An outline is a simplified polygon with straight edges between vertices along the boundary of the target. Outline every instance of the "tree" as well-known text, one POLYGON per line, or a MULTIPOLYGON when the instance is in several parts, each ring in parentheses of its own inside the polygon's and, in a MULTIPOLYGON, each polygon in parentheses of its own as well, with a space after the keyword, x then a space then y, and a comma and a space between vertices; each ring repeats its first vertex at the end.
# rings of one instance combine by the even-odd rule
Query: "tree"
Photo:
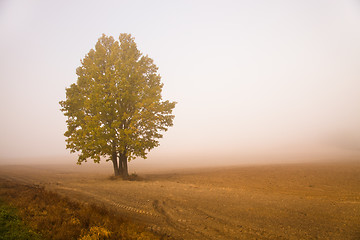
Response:
POLYGON ((95 49, 91 49, 81 62, 81 66, 77 68, 76 73, 78 77, 77 82, 66 89, 66 101, 60 101, 61 110, 67 118, 66 147, 73 153, 78 152, 78 165, 91 159, 98 164, 103 157, 107 161, 112 161, 115 176, 128 177, 127 162, 137 157, 146 158, 147 153, 155 147, 159 146, 159 139, 163 137, 162 132, 167 131, 168 127, 172 126, 174 117, 172 113, 176 103, 162 100, 162 87, 161 78, 157 71, 158 69, 153 60, 139 51, 133 37, 129 34, 120 34, 119 41, 115 41, 113 37, 109 37, 103 34, 96 43, 95 49))

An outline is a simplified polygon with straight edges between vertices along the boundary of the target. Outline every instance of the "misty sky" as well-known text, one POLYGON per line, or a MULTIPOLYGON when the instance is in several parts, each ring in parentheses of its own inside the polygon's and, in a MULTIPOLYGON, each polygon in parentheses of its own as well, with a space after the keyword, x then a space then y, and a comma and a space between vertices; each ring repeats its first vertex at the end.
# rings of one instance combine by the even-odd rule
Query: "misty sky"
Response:
POLYGON ((66 119, 60 111, 59 101, 65 99, 65 88, 76 81, 75 69, 80 65, 80 61, 94 45, 102 33, 116 37, 121 33, 132 33, 140 51, 154 59, 164 84, 163 95, 165 99, 177 101, 174 126, 165 134, 160 147, 153 150, 155 156, 221 156, 255 152, 286 151, 290 149, 311 149, 332 146, 342 139, 350 139, 354 145, 360 146, 360 2, 355 0, 321 1, 226 1, 91 1, 1 0, 0 5, 0 113, 0 159, 57 156, 69 156, 69 151, 65 149, 65 141, 66 119))

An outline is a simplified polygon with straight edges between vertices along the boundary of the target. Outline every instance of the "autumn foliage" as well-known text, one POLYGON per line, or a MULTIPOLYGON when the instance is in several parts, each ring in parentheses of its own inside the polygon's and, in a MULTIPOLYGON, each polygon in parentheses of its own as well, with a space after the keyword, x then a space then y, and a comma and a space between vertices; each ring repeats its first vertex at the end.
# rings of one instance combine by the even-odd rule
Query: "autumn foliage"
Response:
POLYGON ((174 117, 171 113, 177 103, 162 99, 162 85, 160 75, 157 73, 158 69, 153 60, 139 51, 133 37, 129 34, 120 34, 119 40, 103 35, 81 62, 81 66, 77 68, 76 73, 78 77, 77 82, 66 89, 66 100, 60 102, 61 110, 67 118, 68 129, 65 134, 67 138, 67 147, 73 152, 79 152, 78 164, 91 159, 99 163, 102 157, 113 162, 115 176, 119 175, 128 178, 127 162, 137 157, 146 158, 147 153, 155 147, 159 146, 159 139, 163 137, 162 133, 172 126, 174 117))

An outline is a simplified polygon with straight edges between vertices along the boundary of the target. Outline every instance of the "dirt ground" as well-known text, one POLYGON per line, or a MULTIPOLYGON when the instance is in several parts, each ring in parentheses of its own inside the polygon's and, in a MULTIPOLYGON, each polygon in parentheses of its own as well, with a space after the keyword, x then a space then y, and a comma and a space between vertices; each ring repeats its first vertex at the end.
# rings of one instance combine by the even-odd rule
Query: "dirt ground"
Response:
POLYGON ((154 231, 164 233, 176 239, 360 239, 360 162, 348 162, 346 163, 328 163, 230 167, 141 173, 142 181, 125 181, 111 179, 111 169, 98 166, 94 167, 60 166, 0 166, 0 177, 17 181, 40 185, 48 189, 77 200, 102 204, 128 217, 146 224, 154 231))

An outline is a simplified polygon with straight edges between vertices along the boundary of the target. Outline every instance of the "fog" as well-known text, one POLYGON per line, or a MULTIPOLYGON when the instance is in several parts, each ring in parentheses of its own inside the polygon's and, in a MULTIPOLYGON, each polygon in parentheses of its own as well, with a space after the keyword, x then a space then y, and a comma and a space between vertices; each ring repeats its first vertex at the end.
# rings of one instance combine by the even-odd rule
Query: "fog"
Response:
POLYGON ((175 116, 174 126, 165 133, 160 146, 152 151, 147 160, 136 159, 129 168, 205 166, 310 161, 345 159, 360 159, 360 2, 355 0, 341 1, 132 1, 15 1, 5 0, 0 2, 0 113, 0 164, 35 163, 76 163, 76 154, 70 154, 65 145, 66 119, 60 111, 59 101, 65 99, 65 88, 76 81, 75 69, 80 65, 80 61, 103 33, 117 37, 123 32, 130 33, 134 36, 139 49, 153 59, 158 67, 164 84, 163 98, 178 102, 174 112, 175 116))

